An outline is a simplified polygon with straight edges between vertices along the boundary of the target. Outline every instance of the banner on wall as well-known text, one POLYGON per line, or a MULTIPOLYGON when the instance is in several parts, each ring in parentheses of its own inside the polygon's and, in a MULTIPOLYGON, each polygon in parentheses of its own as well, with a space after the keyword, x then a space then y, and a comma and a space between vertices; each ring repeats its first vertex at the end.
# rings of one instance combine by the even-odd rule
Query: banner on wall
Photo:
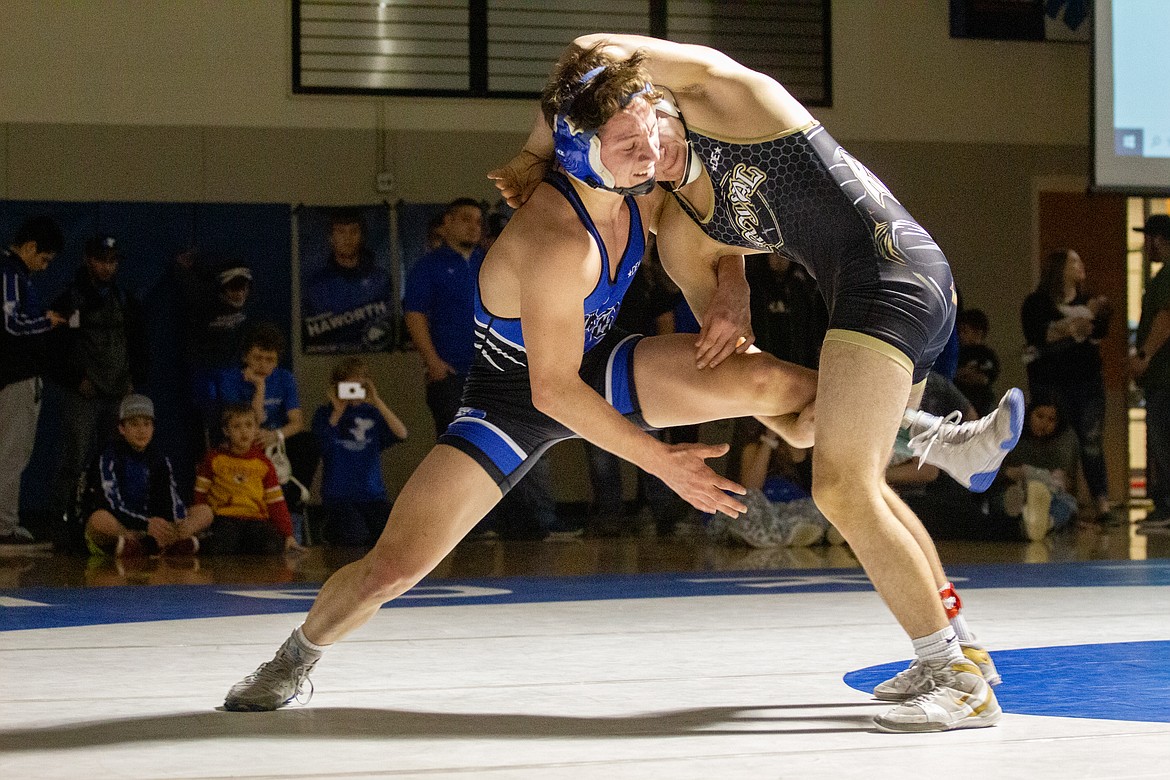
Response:
POLYGON ((397 295, 391 272, 391 234, 388 207, 384 205, 347 207, 302 207, 297 210, 300 257, 303 351, 308 354, 329 354, 385 351, 393 345, 398 315, 397 295))

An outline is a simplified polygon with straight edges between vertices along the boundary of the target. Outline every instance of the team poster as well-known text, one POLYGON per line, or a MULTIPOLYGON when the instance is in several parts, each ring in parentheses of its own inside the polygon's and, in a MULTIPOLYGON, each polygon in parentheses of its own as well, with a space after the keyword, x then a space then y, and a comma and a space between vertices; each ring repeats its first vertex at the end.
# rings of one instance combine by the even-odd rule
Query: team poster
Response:
POLYGON ((391 274, 390 225, 387 206, 338 207, 340 208, 304 207, 298 211, 298 228, 300 253, 303 351, 310 354, 329 354, 384 351, 392 345, 396 313, 394 287, 391 274))

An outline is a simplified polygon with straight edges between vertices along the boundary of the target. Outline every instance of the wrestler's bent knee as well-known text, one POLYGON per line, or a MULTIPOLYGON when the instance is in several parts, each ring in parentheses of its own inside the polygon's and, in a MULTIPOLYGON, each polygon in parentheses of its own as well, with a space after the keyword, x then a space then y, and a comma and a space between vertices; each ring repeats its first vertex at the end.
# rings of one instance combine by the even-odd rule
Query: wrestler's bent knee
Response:
POLYGON ((870 513, 862 511, 867 504, 877 505, 881 500, 880 492, 865 484, 855 476, 844 470, 830 467, 822 467, 823 473, 817 473, 818 463, 814 462, 814 477, 811 492, 815 504, 825 516, 847 536, 846 528, 870 513))
POLYGON ((403 566, 400 562, 386 555, 378 554, 376 547, 362 562, 362 575, 358 588, 358 596, 361 601, 376 601, 384 603, 393 599, 410 589, 426 575, 427 571, 420 567, 403 566))

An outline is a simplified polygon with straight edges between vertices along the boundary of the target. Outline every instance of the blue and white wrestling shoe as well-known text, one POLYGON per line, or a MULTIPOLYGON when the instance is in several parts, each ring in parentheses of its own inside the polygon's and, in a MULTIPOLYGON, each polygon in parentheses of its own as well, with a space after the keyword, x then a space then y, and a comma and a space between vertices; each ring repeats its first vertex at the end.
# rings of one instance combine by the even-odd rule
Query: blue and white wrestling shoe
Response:
POLYGON ((910 423, 908 448, 923 462, 936 466, 973 492, 979 493, 988 489, 994 480, 1004 458, 1018 442, 1024 424, 1025 408, 1023 393, 1017 388, 1012 388, 1003 397, 995 410, 981 419, 968 422, 959 422, 963 416, 957 411, 943 418, 921 412, 916 416, 907 418, 910 423))

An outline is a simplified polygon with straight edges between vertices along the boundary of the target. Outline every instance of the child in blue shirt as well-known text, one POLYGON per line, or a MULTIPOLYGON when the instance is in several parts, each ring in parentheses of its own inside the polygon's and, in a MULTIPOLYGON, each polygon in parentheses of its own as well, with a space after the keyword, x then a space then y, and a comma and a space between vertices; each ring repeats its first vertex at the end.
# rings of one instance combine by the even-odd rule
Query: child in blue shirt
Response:
POLYGON ((390 446, 407 438, 408 432, 404 424, 381 399, 370 377, 365 359, 356 356, 342 360, 331 374, 329 397, 331 402, 317 408, 311 426, 321 450, 323 466, 321 494, 325 516, 324 533, 327 541, 338 546, 370 546, 376 541, 385 524, 390 507, 381 469, 381 453, 390 446))
POLYGON ((284 339, 278 328, 268 323, 261 323, 249 333, 243 345, 240 365, 225 369, 211 375, 200 394, 211 445, 218 445, 223 439, 220 416, 224 407, 234 404, 252 405, 260 421, 259 444, 269 446, 280 436, 289 439, 304 431, 304 420, 295 378, 289 370, 278 365, 284 346, 284 339))

